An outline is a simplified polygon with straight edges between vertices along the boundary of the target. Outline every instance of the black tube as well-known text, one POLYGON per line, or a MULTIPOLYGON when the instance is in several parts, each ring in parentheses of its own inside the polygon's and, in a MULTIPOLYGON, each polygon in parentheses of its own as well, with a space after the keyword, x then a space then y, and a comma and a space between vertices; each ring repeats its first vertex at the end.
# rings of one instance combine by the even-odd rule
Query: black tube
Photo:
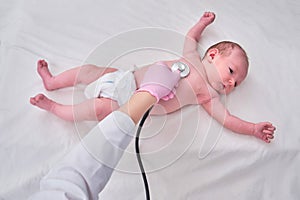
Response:
POLYGON ((140 154, 139 145, 139 141, 140 133, 145 121, 147 118, 152 108, 152 106, 144 115, 141 120, 138 126, 138 128, 136 134, 135 146, 136 154, 138 162, 142 176, 144 182, 144 186, 146 198, 146 200, 150 200, 150 196, 149 185, 147 179, 147 178, 143 165, 140 154))

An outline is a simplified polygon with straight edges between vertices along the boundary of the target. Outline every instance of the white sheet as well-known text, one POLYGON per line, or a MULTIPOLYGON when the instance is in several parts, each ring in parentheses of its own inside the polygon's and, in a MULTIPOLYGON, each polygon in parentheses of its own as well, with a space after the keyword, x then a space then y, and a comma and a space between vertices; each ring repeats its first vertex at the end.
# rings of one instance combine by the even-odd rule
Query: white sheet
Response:
MULTIPOLYGON (((216 145, 210 153, 205 156, 218 137, 221 126, 216 123, 198 106, 189 106, 174 114, 160 118, 151 118, 143 133, 147 137, 162 127, 161 121, 165 122, 163 133, 142 142, 142 152, 149 152, 143 156, 146 169, 153 170, 148 175, 152 198, 159 199, 300 199, 300 179, 299 132, 300 110, 297 102, 300 96, 298 90, 300 69, 297 62, 300 46, 300 30, 298 24, 300 17, 300 4, 297 0, 277 1, 266 0, 240 1, 231 0, 225 1, 194 0, 190 1, 117 1, 67 0, 55 1, 15 0, 9 1, 1 0, 0 5, 0 90, 1 94, 0 117, 0 199, 24 199, 37 190, 40 178, 79 141, 78 135, 85 135, 95 123, 87 122, 75 124, 63 121, 48 113, 29 105, 29 97, 41 92, 62 103, 79 102, 84 99, 82 87, 51 92, 46 92, 36 72, 36 61, 41 58, 48 59, 51 70, 55 74, 87 61, 103 62, 100 54, 97 58, 89 54, 97 45, 106 41, 113 36, 130 30, 151 27, 163 28, 185 34, 206 10, 214 11, 217 16, 216 22, 205 31, 201 45, 203 49, 220 40, 232 40, 241 44, 246 50, 250 59, 250 70, 248 78, 237 90, 225 99, 229 109, 232 113, 244 119, 255 122, 269 120, 277 126, 276 139, 270 144, 266 144, 252 137, 235 134, 223 129, 216 145), (205 135, 208 130, 211 137, 206 140, 205 135)), ((123 159, 106 188, 100 195, 100 199, 144 199, 144 192, 140 175, 136 173, 128 173, 123 170, 137 172, 138 168, 133 154, 127 154, 123 159)), ((135 60, 135 55, 118 60, 120 67, 130 64, 141 64, 161 57, 155 54, 149 57, 147 53, 135 60)), ((133 153, 133 144, 127 150, 133 153)))

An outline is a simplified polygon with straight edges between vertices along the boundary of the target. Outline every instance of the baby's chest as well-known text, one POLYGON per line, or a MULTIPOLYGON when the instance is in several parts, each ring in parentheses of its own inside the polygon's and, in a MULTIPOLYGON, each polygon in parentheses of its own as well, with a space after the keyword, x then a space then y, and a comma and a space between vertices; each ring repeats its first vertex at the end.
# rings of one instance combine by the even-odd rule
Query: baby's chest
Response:
POLYGON ((190 84, 192 83, 186 80, 187 79, 182 79, 179 83, 178 87, 176 89, 176 97, 178 101, 179 101, 181 105, 194 104, 198 103, 197 102, 197 95, 201 90, 199 86, 198 85, 190 84))
POLYGON ((192 77, 180 80, 179 86, 176 90, 176 94, 177 98, 182 99, 182 101, 186 104, 200 104, 209 100, 212 98, 212 93, 211 88, 202 78, 197 76, 198 77, 192 77))

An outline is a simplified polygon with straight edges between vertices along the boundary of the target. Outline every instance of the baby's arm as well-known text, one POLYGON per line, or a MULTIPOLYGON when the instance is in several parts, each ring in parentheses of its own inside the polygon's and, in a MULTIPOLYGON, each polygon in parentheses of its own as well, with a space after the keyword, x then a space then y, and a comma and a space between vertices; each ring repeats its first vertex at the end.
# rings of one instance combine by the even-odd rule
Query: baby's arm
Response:
POLYGON ((274 135, 275 128, 271 123, 267 122, 253 123, 245 121, 237 117, 230 114, 229 112, 220 101, 221 100, 217 97, 212 99, 209 102, 202 104, 203 108, 215 119, 220 123, 226 128, 229 129, 234 132, 242 134, 253 135, 259 138, 268 143, 270 143, 270 140, 274 138, 273 133, 274 135))
POLYGON ((198 56, 198 54, 197 49, 199 40, 200 40, 201 35, 205 28, 214 21, 215 17, 215 14, 212 12, 205 12, 198 22, 190 29, 186 36, 185 42, 184 45, 183 54, 185 55, 196 52, 198 56))

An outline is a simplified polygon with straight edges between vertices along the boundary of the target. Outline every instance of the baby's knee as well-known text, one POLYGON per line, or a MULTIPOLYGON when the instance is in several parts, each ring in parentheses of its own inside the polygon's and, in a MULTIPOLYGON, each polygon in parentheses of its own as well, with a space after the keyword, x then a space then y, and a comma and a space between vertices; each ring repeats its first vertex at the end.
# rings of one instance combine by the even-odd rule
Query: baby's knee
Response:
POLYGON ((119 107, 116 101, 106 98, 99 98, 95 99, 95 113, 99 122, 100 121, 103 119, 113 111, 119 108, 119 107))

